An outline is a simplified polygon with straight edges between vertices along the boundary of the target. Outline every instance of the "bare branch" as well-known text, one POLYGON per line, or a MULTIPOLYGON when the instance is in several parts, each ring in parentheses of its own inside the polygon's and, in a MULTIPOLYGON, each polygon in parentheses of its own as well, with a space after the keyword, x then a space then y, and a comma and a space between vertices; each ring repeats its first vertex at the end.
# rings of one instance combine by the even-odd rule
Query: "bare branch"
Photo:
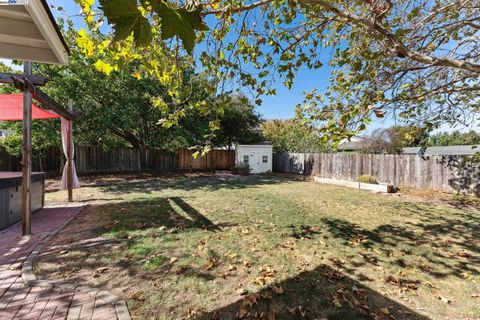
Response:
POLYGON ((477 64, 462 60, 444 58, 442 57, 434 57, 409 49, 384 26, 379 24, 377 21, 371 21, 351 13, 343 11, 336 7, 330 2, 323 0, 301 0, 303 3, 311 5, 317 5, 354 24, 365 27, 375 32, 383 37, 392 47, 398 54, 420 63, 453 68, 464 70, 476 73, 480 73, 480 64, 477 64))

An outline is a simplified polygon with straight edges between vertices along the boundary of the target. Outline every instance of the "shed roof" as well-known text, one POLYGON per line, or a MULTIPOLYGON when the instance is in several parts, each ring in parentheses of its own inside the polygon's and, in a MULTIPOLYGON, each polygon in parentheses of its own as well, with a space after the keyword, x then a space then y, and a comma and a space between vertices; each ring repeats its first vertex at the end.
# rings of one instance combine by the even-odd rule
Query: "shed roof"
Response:
POLYGON ((69 52, 68 48, 49 8, 46 0, 0 0, 0 57, 4 58, 52 64, 59 64, 64 65, 68 63, 68 56, 69 52))

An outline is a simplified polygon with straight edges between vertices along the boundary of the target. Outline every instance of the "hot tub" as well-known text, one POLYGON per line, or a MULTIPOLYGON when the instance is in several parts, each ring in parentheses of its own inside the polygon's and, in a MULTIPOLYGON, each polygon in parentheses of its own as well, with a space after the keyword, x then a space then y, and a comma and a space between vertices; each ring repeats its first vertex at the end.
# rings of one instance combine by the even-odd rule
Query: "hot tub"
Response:
MULTIPOLYGON (((0 172, 0 229, 5 229, 22 219, 22 172, 0 172)), ((44 191, 45 173, 32 173, 31 177, 32 181, 31 188, 31 205, 32 213, 44 207, 44 191)))

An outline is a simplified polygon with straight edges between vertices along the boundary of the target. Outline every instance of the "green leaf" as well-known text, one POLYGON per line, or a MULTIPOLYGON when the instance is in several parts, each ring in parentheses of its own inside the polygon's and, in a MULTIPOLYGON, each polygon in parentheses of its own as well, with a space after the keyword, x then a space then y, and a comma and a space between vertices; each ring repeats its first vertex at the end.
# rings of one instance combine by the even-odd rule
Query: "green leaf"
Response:
POLYGON ((177 36, 182 40, 183 46, 188 53, 191 54, 195 45, 196 37, 195 30, 202 31, 207 31, 208 27, 202 19, 200 15, 202 8, 202 6, 197 7, 194 11, 189 11, 184 8, 173 8, 168 4, 162 1, 154 1, 151 5, 153 10, 156 12, 161 19, 161 23, 162 39, 168 39, 177 36))
POLYGON ((100 0, 101 8, 115 31, 114 41, 124 40, 133 33, 134 38, 137 45, 142 46, 148 45, 152 39, 152 32, 150 22, 142 14, 142 12, 138 9, 136 0, 100 0))

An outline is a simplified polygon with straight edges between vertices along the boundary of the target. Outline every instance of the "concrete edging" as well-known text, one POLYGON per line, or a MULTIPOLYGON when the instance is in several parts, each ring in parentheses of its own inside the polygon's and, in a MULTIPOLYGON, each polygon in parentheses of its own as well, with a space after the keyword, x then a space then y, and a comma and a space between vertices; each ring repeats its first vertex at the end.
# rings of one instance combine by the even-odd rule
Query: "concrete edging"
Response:
MULTIPOLYGON (((88 286, 77 285, 68 281, 60 280, 39 280, 33 272, 33 265, 36 258, 46 245, 51 238, 73 220, 78 215, 73 215, 58 229, 50 234, 38 245, 29 254, 25 261, 23 262, 21 274, 22 278, 26 285, 30 286, 51 287, 55 287, 87 293, 94 298, 98 298, 114 306, 118 320, 130 320, 131 316, 126 301, 113 294, 108 291, 90 287, 88 286)), ((84 209, 82 208, 79 213, 84 209)))
POLYGON ((377 192, 388 193, 395 193, 395 187, 391 185, 371 184, 357 182, 353 181, 336 179, 316 177, 314 177, 313 180, 318 183, 333 185, 353 188, 357 189, 377 192))

